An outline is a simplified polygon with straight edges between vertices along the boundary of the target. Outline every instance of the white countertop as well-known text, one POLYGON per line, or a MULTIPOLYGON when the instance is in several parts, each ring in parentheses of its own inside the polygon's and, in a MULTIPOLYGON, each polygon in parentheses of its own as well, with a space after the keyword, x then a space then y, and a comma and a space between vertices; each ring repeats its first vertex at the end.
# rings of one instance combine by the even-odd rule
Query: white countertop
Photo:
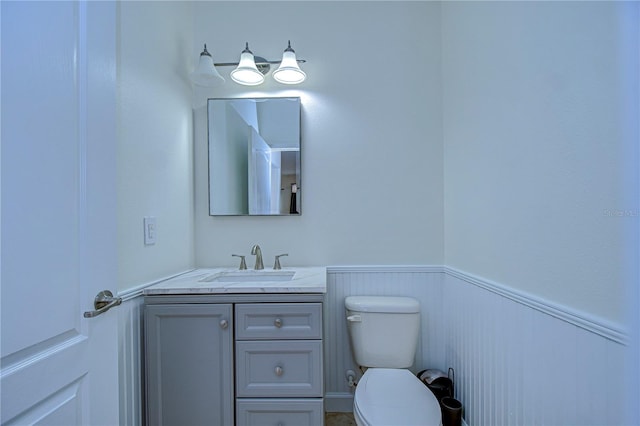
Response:
POLYGON ((221 268, 197 269, 148 287, 144 291, 144 295, 211 294, 284 293, 326 293, 326 267, 287 267, 277 271, 270 269, 265 269, 261 271, 255 271, 251 269, 241 271, 236 268, 221 268), (285 275, 294 273, 290 280, 282 281, 269 281, 268 275, 285 275), (205 281, 224 276, 227 282, 205 281), (252 281, 254 276, 258 281, 252 281), (240 281, 234 281, 235 277, 240 281))

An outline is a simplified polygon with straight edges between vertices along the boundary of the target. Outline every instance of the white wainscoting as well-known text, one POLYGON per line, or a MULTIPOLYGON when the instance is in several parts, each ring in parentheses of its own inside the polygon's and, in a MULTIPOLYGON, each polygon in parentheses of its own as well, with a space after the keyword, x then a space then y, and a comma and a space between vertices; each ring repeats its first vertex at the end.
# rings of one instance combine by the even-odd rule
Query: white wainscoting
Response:
POLYGON ((327 289, 324 312, 325 393, 326 397, 325 403, 326 411, 332 412, 351 411, 353 390, 349 388, 346 378, 346 370, 352 370, 361 375, 352 357, 346 325, 344 302, 345 297, 351 295, 380 295, 411 296, 419 300, 422 308, 421 325, 423 331, 422 338, 417 350, 415 372, 428 367, 438 368, 444 365, 444 346, 437 343, 443 338, 442 333, 443 328, 437 315, 442 309, 440 305, 443 297, 443 268, 439 266, 365 266, 363 267, 331 267, 327 269, 327 289))
POLYGON ((144 401, 143 338, 142 330, 143 300, 141 291, 135 291, 118 295, 123 298, 123 303, 117 308, 119 333, 119 375, 120 397, 120 425, 138 426, 143 424, 144 401))
POLYGON ((422 335, 414 370, 453 367, 456 373, 456 398, 463 402, 465 422, 470 425, 603 425, 624 424, 624 368, 627 349, 625 333, 617 326, 572 310, 447 267, 334 267, 328 268, 327 294, 325 310, 325 383, 327 411, 350 411, 353 397, 344 376, 347 369, 357 370, 352 359, 344 317, 344 297, 357 294, 382 295, 409 295, 420 300, 422 308, 422 335))
POLYGON ((440 343, 446 347, 445 364, 455 369, 457 382, 456 397, 464 404, 466 422, 471 425, 618 425, 625 424, 625 357, 627 353, 626 336, 618 327, 532 296, 516 292, 505 287, 446 267, 443 306, 450 307, 442 311, 445 339, 440 343))
MULTIPOLYGON (((325 383, 325 411, 352 411, 352 394, 345 377, 346 370, 358 371, 351 354, 344 311, 344 298, 349 295, 403 295, 418 298, 422 308, 422 335, 413 370, 454 367, 456 374, 456 398, 463 402, 465 422, 470 425, 613 425, 624 424, 626 334, 620 327, 575 311, 447 267, 437 266, 367 266, 363 267, 328 267, 327 272, 327 291, 324 312, 325 383)), ((142 299, 140 288, 123 295, 125 300, 119 308, 121 425, 141 425, 143 421, 143 372, 142 299)))
POLYGON ((120 425, 133 426, 139 426, 144 424, 145 417, 144 394, 144 346, 143 323, 143 308, 144 304, 143 289, 191 271, 191 269, 158 280, 142 284, 123 292, 119 292, 117 296, 123 299, 122 304, 116 309, 118 313, 119 365, 120 419, 120 425))

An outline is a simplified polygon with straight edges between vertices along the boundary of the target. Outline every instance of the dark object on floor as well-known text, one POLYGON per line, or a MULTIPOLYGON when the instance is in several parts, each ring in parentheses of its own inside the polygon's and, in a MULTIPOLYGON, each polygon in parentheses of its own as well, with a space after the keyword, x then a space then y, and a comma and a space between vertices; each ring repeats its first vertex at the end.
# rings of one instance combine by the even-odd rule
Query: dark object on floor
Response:
POLYGON ((442 426, 460 426, 462 418, 462 403, 454 398, 454 383, 455 373, 453 368, 449 368, 447 374, 440 370, 434 369, 423 370, 417 374, 418 378, 432 391, 438 400, 440 405, 442 416, 442 426))
POLYGON ((440 403, 442 398, 447 397, 454 397, 454 388, 452 379, 446 374, 440 370, 434 369, 428 369, 422 371, 417 374, 418 378, 432 391, 440 403))
POLYGON ((462 414, 462 404, 457 400, 451 397, 444 397, 440 402, 442 413, 442 426, 461 426, 462 414))

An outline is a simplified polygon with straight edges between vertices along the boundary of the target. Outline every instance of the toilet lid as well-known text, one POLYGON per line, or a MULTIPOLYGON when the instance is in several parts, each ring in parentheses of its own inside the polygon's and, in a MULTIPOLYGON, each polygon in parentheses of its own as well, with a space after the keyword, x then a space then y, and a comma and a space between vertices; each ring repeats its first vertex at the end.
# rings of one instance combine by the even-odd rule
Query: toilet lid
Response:
POLYGON ((431 391, 416 377, 409 370, 399 369, 369 368, 357 384, 354 400, 354 409, 358 417, 368 425, 430 425, 437 426, 441 424, 441 413, 439 403, 431 391))

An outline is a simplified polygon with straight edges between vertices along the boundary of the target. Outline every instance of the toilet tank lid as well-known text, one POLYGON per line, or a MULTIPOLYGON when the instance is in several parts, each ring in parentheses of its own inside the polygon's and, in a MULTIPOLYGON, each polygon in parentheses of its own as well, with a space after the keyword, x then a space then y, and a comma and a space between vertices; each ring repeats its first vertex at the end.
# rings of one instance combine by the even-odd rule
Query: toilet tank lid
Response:
POLYGON ((349 296, 345 298, 345 306, 349 311, 388 313, 416 313, 420 312, 420 306, 419 301, 411 297, 395 296, 349 296))

